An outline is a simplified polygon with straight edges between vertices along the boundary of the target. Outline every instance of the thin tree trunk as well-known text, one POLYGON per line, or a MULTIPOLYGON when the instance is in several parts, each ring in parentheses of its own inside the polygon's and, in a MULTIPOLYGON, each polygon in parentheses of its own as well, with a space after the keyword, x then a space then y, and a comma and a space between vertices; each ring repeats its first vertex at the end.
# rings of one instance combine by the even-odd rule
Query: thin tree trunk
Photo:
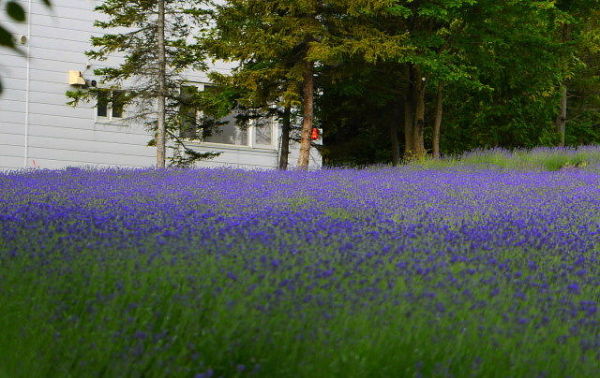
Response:
POLYGON ((566 128, 568 105, 568 89, 566 84, 562 84, 561 88, 560 113, 555 122, 556 130, 560 137, 559 147, 565 147, 566 132, 566 128))
POLYGON ((398 118, 395 113, 393 118, 389 124, 390 137, 392 146, 392 166, 400 166, 400 147, 399 134, 398 136, 399 130, 399 122, 398 118))
POLYGON ((282 122, 282 127, 281 142, 279 162, 279 169, 283 170, 287 170, 288 166, 289 152, 290 134, 291 130, 291 108, 289 105, 285 107, 282 122))
POLYGON ((165 35, 165 0, 158 0, 157 33, 158 67, 158 91, 157 98, 158 102, 157 117, 157 132, 156 137, 157 159, 156 168, 165 168, 166 158, 166 72, 166 58, 165 35))
POLYGON ((298 168, 303 169, 308 169, 309 163, 311 143, 310 135, 313 127, 314 115, 314 63, 306 60, 305 65, 303 81, 303 121, 301 133, 301 137, 300 150, 298 162, 298 168))
POLYGON ((412 77, 410 68, 407 64, 406 69, 406 77, 407 85, 404 98, 404 133, 405 149, 404 158, 407 160, 411 160, 414 155, 414 104, 413 100, 414 96, 413 92, 412 77))
POLYGON ((414 121, 414 157, 417 159, 422 159, 425 157, 426 153, 424 142, 425 109, 425 81, 420 68, 415 66, 414 69, 413 79, 414 83, 415 110, 414 121))
MULTIPOLYGON (((404 105, 404 121, 405 143, 405 159, 410 161, 413 157, 415 152, 414 139, 414 109, 412 101, 412 98, 407 98, 404 105)), ((410 95, 412 96, 412 90, 409 90, 410 95)))
MULTIPOLYGON (((566 142, 566 126, 568 114, 568 91, 567 82, 562 82, 560 89, 560 111, 558 116, 555 122, 556 131, 559 135, 560 139, 559 144, 560 147, 564 147, 566 142)), ((567 23, 563 23, 561 26, 561 39, 562 43, 567 43, 572 40, 571 33, 571 25, 567 23)))
POLYGON ((433 136, 433 155, 434 159, 438 159, 441 157, 440 148, 440 144, 441 130, 443 115, 443 99, 444 101, 443 92, 443 87, 440 83, 437 90, 436 109, 433 136))

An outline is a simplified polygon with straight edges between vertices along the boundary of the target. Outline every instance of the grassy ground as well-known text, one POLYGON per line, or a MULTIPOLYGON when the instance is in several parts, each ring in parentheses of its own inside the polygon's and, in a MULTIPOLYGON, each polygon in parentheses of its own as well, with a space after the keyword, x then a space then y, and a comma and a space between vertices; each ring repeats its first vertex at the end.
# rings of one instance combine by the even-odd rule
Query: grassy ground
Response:
POLYGON ((424 161, 411 162, 412 165, 422 168, 439 168, 467 166, 497 167, 502 169, 523 170, 552 171, 557 171, 563 169, 574 168, 597 169, 600 167, 600 147, 592 146, 575 148, 539 148, 527 150, 522 149, 518 150, 510 151, 502 149, 484 150, 478 150, 467 153, 460 156, 450 157, 438 160, 428 159, 424 161))

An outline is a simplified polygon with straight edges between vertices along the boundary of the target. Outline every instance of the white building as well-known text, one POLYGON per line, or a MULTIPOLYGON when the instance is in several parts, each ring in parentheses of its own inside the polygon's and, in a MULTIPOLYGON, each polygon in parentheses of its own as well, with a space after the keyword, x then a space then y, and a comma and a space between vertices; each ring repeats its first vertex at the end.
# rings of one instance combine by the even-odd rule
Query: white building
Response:
MULTIPOLYGON (((0 21, 12 31, 22 50, 28 54, 28 59, 8 49, 0 48, 0 73, 4 91, 0 98, 0 169, 37 168, 55 169, 70 166, 92 166, 149 167, 154 165, 156 149, 147 145, 152 136, 145 126, 127 120, 128 108, 121 110, 118 104, 84 103, 75 108, 67 105, 66 91, 74 88, 69 83, 69 71, 81 72, 84 78, 93 79, 93 70, 99 67, 96 62, 89 61, 84 52, 91 49, 90 36, 103 33, 92 26, 98 15, 94 11, 100 0, 52 0, 53 8, 49 11, 40 0, 23 0, 28 9, 28 21, 24 24, 11 23, 0 11, 0 21)), ((271 127, 240 129, 232 123, 223 126, 221 131, 203 140, 190 143, 191 147, 201 152, 221 152, 220 156, 212 160, 199 162, 198 166, 225 166, 247 168, 276 168, 278 163, 280 127, 272 121, 271 127)), ((185 78, 190 84, 202 89, 208 81, 204 74, 191 72, 185 78)), ((312 148, 310 167, 321 167, 322 160, 318 152, 312 148)), ((289 161, 291 167, 296 164, 299 145, 292 143, 289 161)), ((213 69, 227 72, 228 67, 223 65, 213 69)))

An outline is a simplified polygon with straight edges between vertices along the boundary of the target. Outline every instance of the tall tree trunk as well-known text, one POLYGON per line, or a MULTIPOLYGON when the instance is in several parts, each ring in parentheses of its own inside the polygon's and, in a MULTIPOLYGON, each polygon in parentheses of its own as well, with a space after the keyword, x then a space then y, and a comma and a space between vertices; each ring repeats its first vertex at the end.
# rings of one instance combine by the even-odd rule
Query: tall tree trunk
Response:
POLYGON ((441 130, 443 114, 443 86, 440 84, 437 89, 436 110, 434 126, 433 135, 433 157, 438 160, 441 156, 440 151, 440 144, 441 130))
POLYGON ((392 146, 392 166, 400 166, 400 152, 399 129, 399 121, 397 116, 394 116, 389 124, 390 138, 392 146))
POLYGON ((422 75, 421 69, 415 65, 413 74, 415 105, 414 126, 414 157, 417 159, 422 159, 425 157, 426 153, 424 142, 425 111, 425 90, 426 84, 425 79, 422 75))
POLYGON ((290 134, 291 130, 291 108, 289 105, 285 107, 283 115, 282 124, 281 145, 280 150, 279 165, 279 169, 283 170, 287 170, 288 166, 289 152, 290 134))
POLYGON ((156 136, 157 160, 156 164, 157 168, 165 168, 166 156, 166 70, 166 59, 165 36, 165 0, 158 0, 157 34, 158 76, 158 92, 157 99, 158 103, 157 116, 157 131, 156 136))
MULTIPOLYGON (((567 82, 562 82, 560 89, 561 98, 560 96, 560 111, 558 116, 555 122, 556 131, 560 137, 559 146, 564 148, 566 140, 566 126, 568 114, 568 91, 567 82)), ((567 43, 572 40, 571 33, 571 25, 567 23, 563 23, 561 26, 561 43, 567 43)))
POLYGON ((390 138, 392 146, 392 164, 394 167, 400 165, 401 161, 400 140, 399 137, 401 123, 403 118, 403 114, 400 101, 398 101, 393 103, 394 105, 386 118, 389 126, 390 138))
POLYGON ((311 143, 310 135, 313 127, 314 115, 314 63, 306 60, 305 65, 303 81, 303 121, 301 133, 300 152, 298 162, 298 168, 303 169, 308 169, 309 163, 311 143))
POLYGON ((407 160, 411 160, 414 155, 414 97, 411 70, 407 64, 405 72, 407 85, 404 97, 404 135, 405 149, 404 158, 407 160))
POLYGON ((559 115, 556 120, 555 123, 556 130, 560 137, 559 147, 565 147, 566 132, 566 128, 568 104, 568 89, 566 84, 562 84, 560 90, 561 90, 560 111, 559 115))

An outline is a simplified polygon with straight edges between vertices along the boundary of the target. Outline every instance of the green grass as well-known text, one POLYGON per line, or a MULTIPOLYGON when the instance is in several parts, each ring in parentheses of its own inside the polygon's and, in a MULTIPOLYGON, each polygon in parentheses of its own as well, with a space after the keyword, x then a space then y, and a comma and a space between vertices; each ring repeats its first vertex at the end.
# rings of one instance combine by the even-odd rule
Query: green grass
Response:
MULTIPOLYGON (((297 312, 291 303, 273 301, 267 313, 257 307, 264 294, 276 290, 276 283, 260 286, 257 292, 248 293, 248 287, 269 279, 250 276, 237 281, 212 280, 226 264, 214 256, 203 256, 203 261, 167 264, 168 255, 144 268, 128 263, 125 253, 114 252, 109 258, 119 264, 96 265, 88 258, 72 262, 69 269, 41 279, 34 271, 27 272, 26 263, 3 270, 5 286, 0 297, 0 328, 3 336, 0 340, 0 377, 156 377, 173 376, 190 377, 210 369, 218 376, 317 377, 379 377, 402 376, 454 377, 471 376, 500 377, 528 377, 534 372, 545 372, 550 376, 592 376, 594 363, 582 364, 583 356, 572 340, 559 345, 554 341, 569 330, 559 323, 547 327, 553 334, 542 334, 531 325, 524 325, 517 333, 499 338, 495 328, 503 328, 507 321, 501 316, 516 304, 511 296, 497 295, 487 310, 473 311, 458 304, 450 309, 454 314, 437 319, 422 306, 416 308, 410 303, 391 305, 384 303, 356 312, 350 307, 339 307, 328 316, 322 316, 325 310, 314 305, 310 311, 297 312), (187 285, 189 274, 197 277, 193 286, 187 285), (190 306, 182 305, 181 299, 188 297, 190 306), (161 338, 156 338, 160 332, 168 332, 161 338)), ((471 279, 474 287, 483 276, 475 275, 471 279)), ((399 296, 405 288, 399 283, 396 291, 399 296)), ((437 298, 450 303, 451 298, 437 298)))
POLYGON ((481 166, 486 168, 493 167, 510 170, 558 171, 562 169, 575 168, 596 169, 600 163, 600 148, 589 146, 577 148, 541 148, 529 150, 524 149, 511 151, 501 149, 474 151, 458 156, 452 156, 441 159, 433 159, 429 158, 418 161, 409 162, 409 165, 419 168, 437 169, 466 166, 481 166))

